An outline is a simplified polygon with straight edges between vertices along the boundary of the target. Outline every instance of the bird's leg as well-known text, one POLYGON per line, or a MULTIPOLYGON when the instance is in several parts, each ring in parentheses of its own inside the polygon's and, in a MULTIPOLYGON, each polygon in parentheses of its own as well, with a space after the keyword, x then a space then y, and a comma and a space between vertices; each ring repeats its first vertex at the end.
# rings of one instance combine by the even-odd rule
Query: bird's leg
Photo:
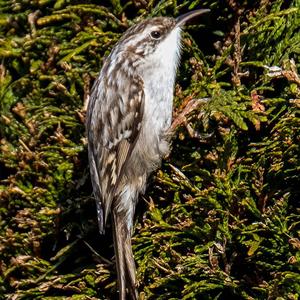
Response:
POLYGON ((173 121, 171 125, 171 126, 167 132, 167 136, 168 135, 172 136, 176 130, 179 126, 186 123, 187 121, 187 116, 192 112, 197 109, 200 105, 203 105, 207 103, 210 99, 211 98, 202 98, 200 99, 193 99, 186 104, 186 105, 173 121))

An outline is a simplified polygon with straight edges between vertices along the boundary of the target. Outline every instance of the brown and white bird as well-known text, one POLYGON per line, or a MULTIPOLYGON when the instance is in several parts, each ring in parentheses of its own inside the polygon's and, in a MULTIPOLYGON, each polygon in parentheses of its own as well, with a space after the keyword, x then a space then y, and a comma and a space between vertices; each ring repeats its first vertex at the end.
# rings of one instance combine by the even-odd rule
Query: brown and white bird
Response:
POLYGON ((131 245, 135 209, 139 194, 144 192, 148 175, 160 165, 162 157, 169 152, 169 141, 166 133, 171 124, 172 112, 173 92, 177 67, 179 62, 181 43, 180 35, 182 26, 189 20, 210 10, 203 9, 193 11, 181 16, 176 19, 168 17, 159 17, 148 19, 129 28, 117 43, 104 63, 98 78, 95 82, 92 90, 87 112, 87 129, 89 162, 94 195, 96 199, 98 218, 100 233, 104 233, 108 217, 111 216, 114 238, 114 245, 118 276, 119 294, 119 299, 126 299, 126 294, 131 299, 138 299, 135 265, 131 245))

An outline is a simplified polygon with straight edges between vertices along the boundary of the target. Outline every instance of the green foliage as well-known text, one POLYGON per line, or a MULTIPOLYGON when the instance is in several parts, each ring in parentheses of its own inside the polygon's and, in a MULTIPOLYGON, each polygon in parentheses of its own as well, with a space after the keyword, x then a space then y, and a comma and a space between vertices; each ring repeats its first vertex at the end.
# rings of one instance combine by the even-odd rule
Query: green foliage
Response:
POLYGON ((102 237, 97 234, 96 215, 89 182, 84 126, 85 108, 91 86, 105 57, 126 27, 148 16, 176 15, 200 7, 211 8, 211 15, 201 20, 202 25, 189 26, 183 36, 183 57, 176 88, 173 150, 155 175, 139 209, 133 245, 138 268, 141 297, 148 299, 298 299, 300 291, 300 209, 298 201, 300 189, 299 173, 300 169, 300 79, 298 74, 300 46, 299 0, 251 1, 104 1, 101 5, 96 1, 49 0, 21 1, 0 0, 0 287, 0 299, 112 299, 116 292, 111 236, 102 237))

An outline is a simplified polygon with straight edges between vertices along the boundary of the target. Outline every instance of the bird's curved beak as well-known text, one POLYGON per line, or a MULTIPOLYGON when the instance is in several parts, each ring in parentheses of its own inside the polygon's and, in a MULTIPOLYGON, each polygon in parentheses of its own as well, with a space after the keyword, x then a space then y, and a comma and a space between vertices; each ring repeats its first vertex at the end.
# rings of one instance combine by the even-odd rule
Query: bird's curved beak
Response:
POLYGON ((191 11, 176 18, 176 27, 182 26, 183 25, 188 21, 202 14, 210 12, 210 9, 200 9, 192 11, 191 11))

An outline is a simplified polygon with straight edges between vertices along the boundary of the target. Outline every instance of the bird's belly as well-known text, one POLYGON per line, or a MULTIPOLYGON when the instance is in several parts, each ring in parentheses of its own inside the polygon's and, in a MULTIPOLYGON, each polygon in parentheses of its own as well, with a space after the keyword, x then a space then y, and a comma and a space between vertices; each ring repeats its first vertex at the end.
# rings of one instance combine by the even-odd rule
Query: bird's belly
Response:
POLYGON ((155 95, 145 96, 144 121, 145 119, 143 126, 145 130, 147 130, 148 134, 159 135, 163 134, 170 126, 171 122, 172 114, 172 102, 173 98, 171 93, 167 94, 157 92, 155 95), (155 96, 155 100, 153 99, 155 96))
POLYGON ((132 174, 133 170, 135 174, 144 178, 159 166, 163 157, 169 152, 169 144, 166 133, 171 124, 173 103, 173 93, 175 77, 173 70, 167 70, 168 72, 161 73, 156 71, 149 66, 146 70, 142 77, 144 82, 144 92, 145 96, 144 101, 144 110, 143 119, 140 132, 129 162, 128 165, 128 172, 132 174))
POLYGON ((148 93, 146 88, 145 93, 145 98, 144 117, 139 138, 135 147, 132 157, 132 165, 135 169, 140 171, 139 174, 147 176, 150 172, 154 170, 160 165, 162 157, 166 155, 169 151, 169 143, 166 136, 166 132, 170 127, 172 116, 172 104, 173 100, 172 89, 167 94, 165 89, 163 92, 158 89, 153 93, 148 93), (139 166, 134 163, 135 161, 139 161, 139 166))
POLYGON ((160 134, 165 131, 170 127, 171 123, 173 102, 173 93, 174 79, 169 76, 157 76, 151 80, 151 84, 145 85, 145 98, 144 117, 145 121, 144 126, 155 131, 156 134, 160 134))

